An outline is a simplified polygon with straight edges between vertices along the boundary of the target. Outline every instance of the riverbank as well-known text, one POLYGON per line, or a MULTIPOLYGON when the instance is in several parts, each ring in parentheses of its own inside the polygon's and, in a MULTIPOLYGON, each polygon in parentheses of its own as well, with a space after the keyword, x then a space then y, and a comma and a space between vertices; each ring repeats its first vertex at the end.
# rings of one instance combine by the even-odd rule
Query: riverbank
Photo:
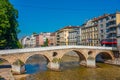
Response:
POLYGON ((22 74, 20 75, 13 75, 15 80, 20 80, 21 79, 29 76, 29 74, 22 74))
POLYGON ((11 72, 11 69, 9 68, 5 69, 0 69, 0 76, 6 80, 15 80, 11 72))

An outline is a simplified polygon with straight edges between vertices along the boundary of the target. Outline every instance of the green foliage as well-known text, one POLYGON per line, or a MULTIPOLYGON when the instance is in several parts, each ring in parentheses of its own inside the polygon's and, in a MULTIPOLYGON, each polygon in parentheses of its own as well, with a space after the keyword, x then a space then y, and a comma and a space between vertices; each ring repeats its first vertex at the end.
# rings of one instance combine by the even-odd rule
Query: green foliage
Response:
POLYGON ((0 60, 0 64, 2 64, 4 62, 0 60))
POLYGON ((20 30, 18 30, 18 24, 17 20, 18 16, 18 11, 15 9, 14 8, 10 3, 8 0, 0 0, 0 49, 4 49, 9 48, 9 49, 16 48, 20 48, 20 44, 17 37, 18 32, 20 32, 20 30))
POLYGON ((34 35, 37 35, 37 33, 35 32, 31 33, 34 35))
POLYGON ((47 37, 45 41, 43 46, 42 44, 41 47, 45 47, 48 46, 49 41, 48 41, 47 37))
POLYGON ((54 63, 58 63, 56 62, 60 63, 61 61, 61 59, 59 58, 55 58, 51 61, 54 63))
POLYGON ((44 46, 48 46, 48 41, 47 37, 45 43, 44 41, 44 46))
POLYGON ((91 60, 95 60, 95 58, 91 56, 89 56, 88 59, 91 60))
POLYGON ((12 64, 14 65, 23 66, 25 64, 20 60, 19 59, 12 64))

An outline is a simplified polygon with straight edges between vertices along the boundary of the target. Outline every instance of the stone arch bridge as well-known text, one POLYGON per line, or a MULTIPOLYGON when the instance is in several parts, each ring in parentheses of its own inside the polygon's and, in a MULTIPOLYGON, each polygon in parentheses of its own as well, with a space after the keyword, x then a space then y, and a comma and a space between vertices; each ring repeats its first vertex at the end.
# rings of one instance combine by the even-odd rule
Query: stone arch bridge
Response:
POLYGON ((95 47, 89 46, 55 46, 51 47, 46 47, 30 48, 18 49, 4 50, 0 50, 0 58, 7 60, 11 65, 12 66, 12 70, 16 72, 20 72, 19 73, 21 72, 21 68, 23 67, 15 65, 13 64, 18 60, 19 60, 24 64, 25 64, 28 58, 34 55, 39 54, 45 56, 46 59, 47 57, 48 63, 48 67, 52 69, 59 69, 59 62, 55 62, 52 60, 57 59, 58 59, 58 61, 68 52, 72 51, 76 52, 79 56, 80 61, 80 65, 83 61, 85 63, 83 64, 89 67, 95 67, 96 65, 96 56, 101 53, 105 55, 105 56, 109 56, 111 60, 112 59, 113 61, 114 57, 113 52, 112 53, 112 48, 110 47, 99 47, 93 46, 95 47))

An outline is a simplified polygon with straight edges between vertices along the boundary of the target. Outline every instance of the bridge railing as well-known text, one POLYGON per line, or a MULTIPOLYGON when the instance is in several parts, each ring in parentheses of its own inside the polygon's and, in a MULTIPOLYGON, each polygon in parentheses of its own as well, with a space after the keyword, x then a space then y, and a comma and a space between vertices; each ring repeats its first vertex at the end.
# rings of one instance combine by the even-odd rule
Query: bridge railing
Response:
POLYGON ((4 50, 0 50, 0 54, 7 54, 20 53, 30 52, 41 51, 53 50, 62 49, 76 48, 87 49, 94 49, 107 50, 113 50, 113 48, 112 47, 108 47, 94 46, 82 46, 74 45, 70 45, 68 46, 56 46, 44 47, 30 48, 16 49, 4 50))

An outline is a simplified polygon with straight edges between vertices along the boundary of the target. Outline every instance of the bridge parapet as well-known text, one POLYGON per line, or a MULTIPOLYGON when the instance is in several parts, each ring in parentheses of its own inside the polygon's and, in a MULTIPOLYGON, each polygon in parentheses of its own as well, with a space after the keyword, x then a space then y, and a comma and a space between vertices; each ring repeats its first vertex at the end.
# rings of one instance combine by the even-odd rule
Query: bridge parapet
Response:
MULTIPOLYGON (((71 46, 57 46, 47 47, 43 47, 31 48, 17 49, 4 50, 0 50, 0 54, 8 54, 21 53, 29 52, 42 51, 54 50, 67 49, 74 48, 79 49, 77 48, 82 49, 91 49, 104 50, 113 50, 113 48, 112 47, 108 47, 94 46, 77 46, 73 45, 71 46)), ((114 49, 115 49, 115 48, 114 47, 114 49)))

